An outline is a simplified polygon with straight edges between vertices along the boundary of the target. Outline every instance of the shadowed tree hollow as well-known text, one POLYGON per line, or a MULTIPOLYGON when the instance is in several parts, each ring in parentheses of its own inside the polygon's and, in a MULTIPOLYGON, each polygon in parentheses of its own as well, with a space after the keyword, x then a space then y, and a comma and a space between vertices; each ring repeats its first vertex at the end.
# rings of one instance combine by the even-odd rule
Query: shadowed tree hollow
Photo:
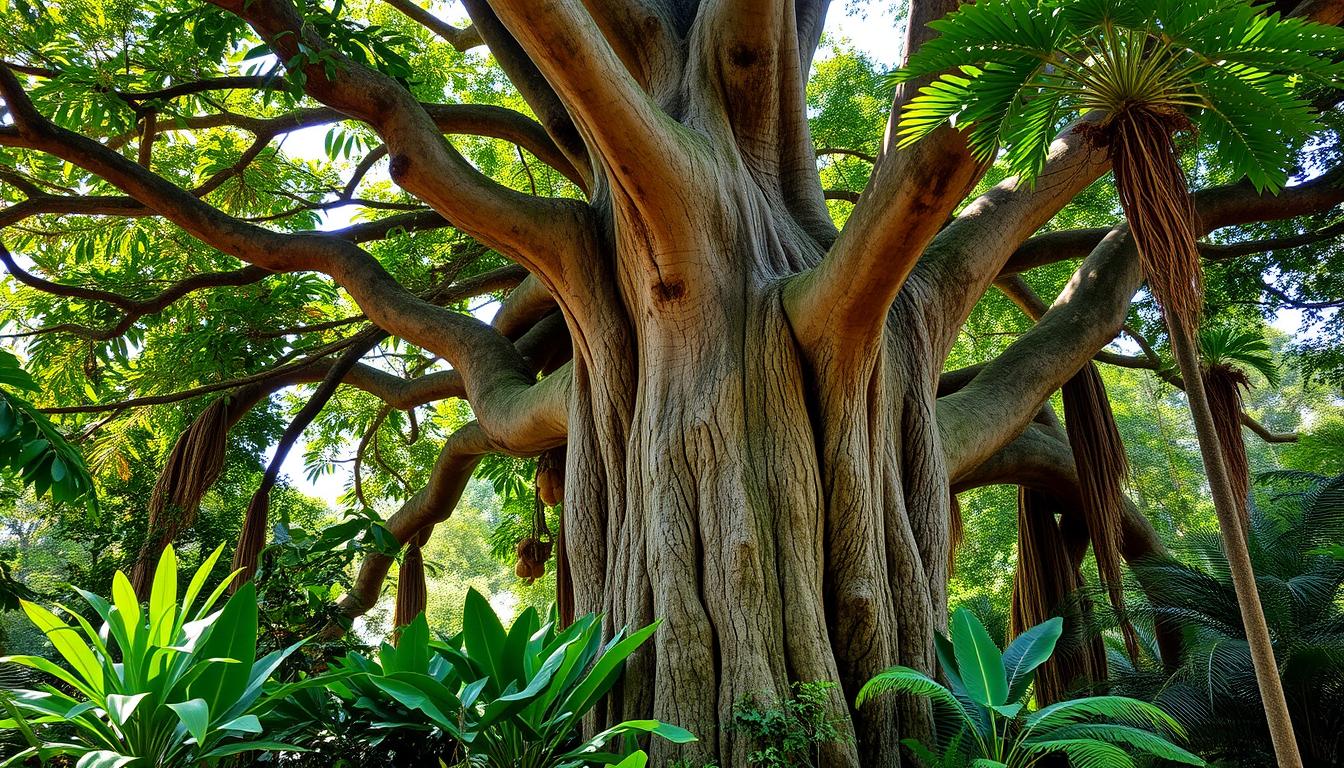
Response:
MULTIPOLYGON (((1117 210, 1114 227, 1041 231, 1076 196, 1109 171, 1106 154, 1074 126, 1063 126, 1035 183, 986 183, 961 134, 947 127, 906 150, 882 143, 862 193, 828 194, 821 182, 805 92, 828 9, 826 0, 462 0, 471 25, 457 28, 411 1, 372 4, 461 51, 484 45, 519 97, 515 107, 451 101, 408 79, 404 59, 349 11, 290 0, 221 0, 212 6, 183 4, 135 21, 132 35, 160 34, 182 46, 191 64, 134 60, 135 78, 79 81, 122 122, 82 130, 52 92, 77 73, 23 45, 0 49, 1 145, 17 162, 0 167, 9 206, 0 211, 0 238, 61 217, 160 218, 185 245, 211 249, 217 270, 183 272, 150 295, 80 285, 5 254, 6 268, 27 288, 103 308, 101 325, 54 324, 32 332, 104 342, 192 293, 316 273, 342 289, 358 313, 269 330, 293 346, 257 372, 175 393, 48 409, 100 418, 140 406, 206 396, 220 403, 174 447, 155 511, 170 538, 188 516, 219 471, 219 446, 247 411, 286 386, 327 381, 374 394, 393 412, 453 398, 466 401, 475 419, 444 438, 433 469, 386 524, 414 553, 449 514, 485 455, 546 456, 546 494, 564 500, 556 556, 562 614, 604 613, 608 630, 663 621, 653 643, 633 657, 602 718, 658 717, 698 734, 695 745, 653 744, 656 765, 684 758, 741 768, 750 744, 724 725, 741 697, 785 694, 791 681, 837 681, 832 704, 856 739, 827 747, 824 766, 900 766, 899 739, 927 734, 931 715, 915 700, 850 707, 861 684, 893 663, 933 670, 933 632, 946 625, 954 492, 997 482, 1039 489, 1075 511, 1084 502, 1068 438, 1047 400, 1118 336, 1142 283, 1136 251, 1117 210), (298 129, 346 124, 368 131, 353 177, 285 196, 274 210, 241 212, 225 193, 273 156, 273 144, 298 129), (973 368, 945 371, 948 355, 973 307, 996 283, 1036 321, 998 356, 973 368), (378 258, 382 240, 431 231, 453 232, 449 260, 411 282, 378 258), (175 173, 176 135, 225 127, 250 136, 231 163, 175 173), (531 183, 501 184, 461 149, 481 137, 515 144, 531 183), (360 359, 385 333, 451 368, 398 371, 360 359), (1014 281, 1025 271, 1069 260, 1079 266, 1049 306, 1014 281), (371 217, 339 229, 315 231, 288 217, 362 203, 371 217), (403 195, 394 202, 360 197, 362 178, 379 162, 403 195), (462 310, 467 299, 507 293, 491 323, 462 310), (539 191, 531 169, 545 165, 570 193, 539 191), (475 272, 460 267, 488 250, 510 263, 475 272), (842 228, 836 228, 827 198, 854 202, 842 228), (59 183, 62 163, 82 178, 59 183), (244 50, 258 66, 238 68, 244 50)), ((1194 192, 1201 236, 1226 226, 1322 214, 1344 201, 1337 171, 1327 168, 1273 196, 1237 182, 1194 192)), ((393 558, 371 557, 342 605, 357 616, 376 602, 393 558)), ((1130 559, 1162 550, 1150 526, 1126 504, 1115 545, 1130 559)), ((904 50, 916 49, 955 2, 912 0, 904 50)), ((266 496, 248 508, 248 531, 266 531, 266 496)), ((1229 259, 1278 247, 1269 242, 1205 255, 1229 259)), ((892 114, 927 80, 897 87, 892 114)), ((1304 10, 1332 24, 1330 3, 1304 10)))

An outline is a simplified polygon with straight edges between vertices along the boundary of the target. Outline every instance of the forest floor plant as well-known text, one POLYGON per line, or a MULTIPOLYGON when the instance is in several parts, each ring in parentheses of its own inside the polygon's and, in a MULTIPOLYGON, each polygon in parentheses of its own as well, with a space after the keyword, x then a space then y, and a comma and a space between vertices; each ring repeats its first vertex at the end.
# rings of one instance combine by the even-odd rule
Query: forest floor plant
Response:
POLYGON ((593 765, 638 765, 631 736, 654 735, 674 743, 689 743, 696 738, 684 729, 654 720, 627 720, 584 739, 583 722, 621 678, 626 659, 654 634, 657 623, 631 633, 620 632, 603 643, 601 616, 587 614, 562 630, 553 616, 543 625, 535 609, 528 608, 506 629, 484 596, 471 589, 465 601, 462 633, 441 642, 433 639, 423 613, 402 629, 395 645, 384 643, 375 659, 354 652, 335 665, 327 687, 341 702, 334 710, 308 692, 278 708, 272 726, 289 738, 314 724, 320 736, 301 740, 314 749, 353 720, 371 723, 371 733, 392 736, 407 729, 442 747, 433 758, 448 766, 451 759, 478 768, 576 768, 593 765), (333 711, 341 722, 332 723, 333 711))
POLYGON ((1336 54, 1344 45, 1341 29, 1268 14, 1241 0, 992 0, 965 6, 934 25, 940 36, 924 45, 895 76, 898 81, 945 73, 905 107, 899 132, 904 143, 916 141, 950 120, 968 130, 968 142, 976 155, 987 162, 1004 145, 1009 166, 1029 182, 1040 173, 1059 124, 1081 113, 1088 118, 1078 126, 1109 154, 1120 199, 1146 281, 1166 320, 1172 348, 1182 375, 1251 650, 1280 766, 1301 766, 1244 538, 1236 492, 1231 485, 1201 374, 1197 335, 1203 307, 1202 268, 1197 244, 1198 224, 1173 137, 1197 127, 1207 146, 1238 176, 1246 176, 1258 191, 1278 192, 1288 180, 1294 149, 1315 131, 1315 112, 1302 84, 1338 87, 1344 72, 1336 54))
POLYGON ((941 668, 951 687, 947 688, 922 672, 903 666, 892 667, 870 680, 858 694, 857 708, 878 696, 897 692, 931 700, 937 726, 937 743, 928 745, 908 738, 903 744, 929 768, 1027 768, 1052 755, 1064 755, 1074 766, 1092 768, 1133 767, 1132 753, 1186 765, 1205 766, 1204 760, 1172 743, 1168 737, 1183 735, 1180 725, 1169 715, 1150 703, 1119 696, 1100 696, 1061 701, 1030 712, 1027 695, 1037 668, 1050 657, 1063 630, 1063 620, 1057 617, 1021 633, 1002 653, 979 621, 968 610, 958 609, 951 618, 950 638, 938 635, 936 648, 941 668))
POLYGON ((820 768, 822 746, 845 740, 846 734, 828 704, 831 697, 837 694, 833 683, 809 682, 792 684, 792 696, 779 701, 761 701, 754 697, 743 698, 734 706, 732 728, 752 738, 754 747, 747 757, 748 765, 757 768, 820 768))
POLYGON ((267 687, 267 681, 297 645, 256 658, 257 601, 250 585, 240 590, 216 610, 229 579, 205 595, 206 581, 223 548, 217 549, 194 574, 179 601, 177 560, 171 547, 165 549, 156 568, 147 609, 140 604, 125 573, 115 575, 111 600, 78 590, 102 623, 97 629, 81 613, 59 606, 75 625, 33 602, 23 601, 22 608, 29 618, 48 638, 64 665, 39 656, 7 656, 0 663, 27 666, 54 679, 36 690, 12 690, 2 702, 7 714, 0 727, 20 733, 27 746, 2 764, 21 765, 34 756, 45 765, 59 757, 73 760, 78 768, 191 768, 216 765, 233 756, 261 750, 289 749, 289 745, 263 739, 260 718, 274 703, 296 687, 267 687))

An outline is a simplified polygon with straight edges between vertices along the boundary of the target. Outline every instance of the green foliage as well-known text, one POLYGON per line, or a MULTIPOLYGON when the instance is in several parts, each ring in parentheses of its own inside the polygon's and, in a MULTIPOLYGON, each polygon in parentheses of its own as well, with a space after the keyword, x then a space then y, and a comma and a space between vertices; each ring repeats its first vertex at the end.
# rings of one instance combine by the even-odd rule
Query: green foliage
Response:
POLYGON ((543 625, 536 611, 528 608, 506 629, 483 596, 473 590, 468 593, 463 612, 463 631, 446 642, 433 641, 423 614, 402 630, 396 646, 384 642, 376 660, 354 652, 337 664, 328 686, 340 703, 334 708, 323 702, 305 702, 301 708, 286 705, 276 711, 285 721, 279 729, 287 734, 304 730, 307 716, 324 736, 351 721, 341 713, 362 709, 361 719, 373 723, 373 728, 424 733, 441 747, 440 759, 455 749, 472 765, 500 768, 576 768, 583 765, 614 765, 628 759, 628 737, 650 733, 679 744, 695 740, 683 729, 651 719, 620 722, 584 741, 580 734, 583 719, 619 680, 625 660, 656 631, 656 623, 628 635, 622 632, 603 644, 601 616, 587 615, 561 631, 552 620, 543 625))
POLYGON ((1247 176, 1257 189, 1276 191, 1284 185, 1292 168, 1289 148, 1303 144, 1316 129, 1313 109, 1302 83, 1337 85, 1344 71, 1334 54, 1344 46, 1344 30, 1269 14, 1240 0, 1149 0, 1122 2, 1111 0, 992 0, 968 5, 931 25, 940 35, 922 46, 891 79, 894 83, 944 72, 904 108, 898 133, 901 145, 914 143, 948 121, 967 131, 971 152, 982 161, 992 160, 1002 145, 1009 170, 1031 180, 1042 171, 1050 144, 1064 120, 1095 111, 1104 119, 1136 105, 1164 114, 1190 113, 1203 138, 1235 176, 1247 176))
POLYGON ((1225 366, 1258 372, 1270 387, 1277 387, 1281 384, 1280 374, 1268 341, 1258 332, 1231 326, 1222 325, 1201 327, 1199 338, 1202 360, 1206 366, 1225 366))
POLYGON ((351 630, 351 621, 336 602, 352 585, 351 573, 356 559, 370 553, 395 554, 395 547, 381 542, 375 531, 390 536, 380 523, 361 515, 311 533, 300 527, 276 526, 274 543, 262 550, 255 579, 260 625, 259 645, 263 652, 282 649, 314 636, 276 672, 278 679, 292 680, 301 672, 319 672, 333 659, 360 645, 351 630), (338 637, 328 640, 325 630, 333 626, 346 630, 338 637))
POLYGON ((15 394, 10 390, 37 391, 38 386, 32 377, 22 369, 17 358, 8 351, 0 350, 0 467, 17 473, 25 485, 33 488, 38 496, 48 493, 58 502, 85 501, 92 507, 96 504, 92 480, 81 456, 65 439, 58 429, 30 403, 15 394))
POLYGON ((209 593, 204 593, 211 567, 223 550, 216 550, 196 572, 178 600, 179 578, 175 554, 170 546, 159 561, 147 607, 138 601, 125 574, 117 573, 110 601, 91 593, 81 593, 102 624, 98 630, 81 614, 59 607, 76 623, 72 626, 47 609, 25 600, 22 606, 30 621, 44 633, 65 664, 59 665, 39 656, 8 656, 0 661, 30 667, 54 679, 36 690, 14 690, 4 704, 9 716, 0 726, 20 733, 29 746, 7 762, 14 765, 33 755, 45 762, 61 755, 78 761, 80 767, 115 768, 210 766, 244 752, 285 748, 283 744, 261 740, 260 716, 281 693, 265 687, 268 679, 294 647, 256 658, 257 608, 252 585, 246 585, 215 611, 228 580, 209 593))
POLYGON ((831 701, 836 684, 826 682, 806 682, 792 684, 792 695, 777 702, 760 702, 752 698, 743 699, 734 705, 732 727, 752 739, 754 748, 747 756, 748 765, 764 768, 796 768, 804 766, 820 766, 820 750, 823 746, 844 741, 848 735, 841 729, 845 720, 836 713, 831 701))
MULTIPOLYGON (((1344 544, 1344 475, 1329 479, 1296 472, 1280 472, 1261 478, 1263 502, 1252 510, 1248 541, 1260 595, 1303 758, 1308 766, 1336 766, 1344 756, 1344 711, 1338 704, 1344 697, 1344 565, 1333 553, 1344 544)), ((1173 668, 1165 667, 1153 648, 1135 667, 1118 651, 1111 654, 1113 690, 1150 700, 1167 711, 1191 734, 1192 745, 1222 766, 1259 766, 1273 763, 1273 754, 1227 564, 1215 530, 1201 530, 1186 535, 1179 550, 1185 560, 1156 560, 1136 564, 1133 572, 1144 588, 1130 607, 1150 625, 1159 620, 1180 629, 1181 653, 1173 668)))
POLYGON ((980 767, 1027 768, 1049 755, 1064 755, 1073 765, 1103 768, 1133 766, 1130 752, 1187 765, 1205 765, 1204 761, 1167 740, 1169 735, 1181 735, 1180 725, 1162 710, 1143 701, 1116 696, 1091 697, 1059 702, 1031 713, 1023 701, 1037 668, 1051 656, 1063 630, 1063 621, 1058 617, 1025 631, 1002 652, 977 619, 963 608, 953 613, 949 638, 936 636, 936 654, 951 689, 916 670, 898 665, 879 674, 862 687, 855 705, 860 707, 874 696, 896 693, 930 699, 938 725, 938 743, 929 746, 910 739, 902 742, 929 767, 970 765, 980 767))

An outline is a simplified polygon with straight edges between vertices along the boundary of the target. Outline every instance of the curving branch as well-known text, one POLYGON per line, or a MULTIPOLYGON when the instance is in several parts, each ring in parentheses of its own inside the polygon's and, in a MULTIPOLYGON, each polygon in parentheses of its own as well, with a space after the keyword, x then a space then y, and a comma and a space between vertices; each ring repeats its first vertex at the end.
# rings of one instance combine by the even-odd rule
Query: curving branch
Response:
POLYGON ((455 225, 515 261, 551 279, 560 280, 566 263, 582 263, 593 249, 594 228, 589 207, 577 201, 536 197, 508 188, 480 172, 447 142, 429 112, 408 90, 387 75, 349 59, 320 36, 303 18, 290 0, 212 0, 217 5, 247 21, 281 60, 303 62, 305 92, 334 110, 369 124, 381 135, 391 157, 389 171, 394 181, 427 203, 455 225))
POLYGON ((552 87, 586 139, 600 157, 614 186, 624 197, 641 202, 664 200, 684 187, 688 155, 683 146, 684 128, 667 116, 644 89, 601 30, 590 11, 578 0, 535 2, 531 0, 497 0, 489 6, 552 87))
MULTIPOLYGON (((906 84, 896 89, 882 146, 866 187, 842 231, 819 266, 791 281, 785 294, 786 309, 803 346, 827 355, 842 351, 848 355, 869 356, 874 353, 887 312, 929 243, 984 171, 971 159, 962 135, 947 126, 913 146, 898 150, 894 143, 902 107, 927 80, 906 84)), ((905 50, 908 56, 934 34, 927 24, 955 9, 958 0, 930 0, 910 4, 905 50)))
POLYGON ((386 3, 432 32, 460 52, 485 44, 479 33, 473 25, 461 29, 440 19, 429 11, 423 8, 414 0, 382 0, 386 3))
MULTIPOLYGON (((374 257, 346 240, 318 233, 278 233, 237 220, 99 143, 56 126, 37 113, 11 72, 0 68, 0 89, 17 120, 13 130, 0 131, 0 145, 17 146, 47 152, 77 165, 115 185, 205 243, 269 271, 318 271, 329 275, 350 294, 373 323, 448 360, 464 376, 468 393, 483 424, 490 426, 497 417, 507 422, 511 401, 533 385, 532 375, 509 341, 476 318, 439 307, 402 287, 374 257)), ((582 232, 570 233, 578 240, 589 234, 586 215, 582 232)), ((527 231, 529 223, 511 223, 514 231, 527 231)))
POLYGON ((46 327, 19 335, 30 336, 53 333, 67 333, 95 341, 106 341, 123 335, 138 319, 161 311, 183 297, 193 292, 210 288, 243 286, 258 282, 273 273, 260 267, 250 266, 235 270, 200 274, 181 279, 153 297, 138 300, 113 292, 52 282, 36 276, 19 267, 8 250, 0 244, 0 262, 22 284, 53 295, 109 303, 123 310, 123 316, 115 323, 102 329, 71 323, 64 323, 46 327))
MULTIPOLYGON (((1096 355, 1121 330, 1131 298, 1142 284, 1131 242, 1123 225, 1110 231, 1084 260, 1068 286, 1039 322, 990 363, 964 388, 939 400, 938 422, 953 474, 977 465, 1019 434, 1041 403, 1086 361, 1096 355)), ((1246 183, 1205 189, 1193 194, 1204 234, 1214 229, 1252 221, 1267 221, 1323 212, 1344 202, 1344 187, 1337 183, 1344 170, 1336 170, 1282 191, 1278 196, 1257 192, 1246 183)))
MULTIPOLYGON (((447 439, 433 468, 427 485, 406 501, 385 523, 398 542, 405 543, 414 535, 448 518, 459 500, 479 461, 488 453, 501 452, 524 456, 533 456, 564 443, 567 431, 567 415, 571 368, 567 365, 541 382, 538 391, 544 395, 522 405, 517 428, 505 445, 491 439, 477 422, 469 422, 447 439)), ((386 555, 372 555, 365 559, 349 592, 341 598, 340 605, 346 616, 353 617, 364 614, 376 604, 392 560, 386 555)))

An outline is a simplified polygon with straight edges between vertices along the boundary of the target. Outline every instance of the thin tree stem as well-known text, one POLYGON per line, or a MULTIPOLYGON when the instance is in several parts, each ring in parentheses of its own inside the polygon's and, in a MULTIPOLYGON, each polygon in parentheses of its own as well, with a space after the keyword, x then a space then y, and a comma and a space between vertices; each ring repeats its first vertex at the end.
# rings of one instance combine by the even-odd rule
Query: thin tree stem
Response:
POLYGON ((1211 490, 1223 546, 1228 562, 1278 765, 1282 768, 1299 768, 1303 766, 1279 674, 1269 631, 1256 586, 1254 572, 1240 518, 1239 507, 1224 464, 1214 420, 1206 395, 1197 352, 1191 331, 1178 314, 1167 314, 1171 344, 1186 386, 1187 397, 1211 490))

